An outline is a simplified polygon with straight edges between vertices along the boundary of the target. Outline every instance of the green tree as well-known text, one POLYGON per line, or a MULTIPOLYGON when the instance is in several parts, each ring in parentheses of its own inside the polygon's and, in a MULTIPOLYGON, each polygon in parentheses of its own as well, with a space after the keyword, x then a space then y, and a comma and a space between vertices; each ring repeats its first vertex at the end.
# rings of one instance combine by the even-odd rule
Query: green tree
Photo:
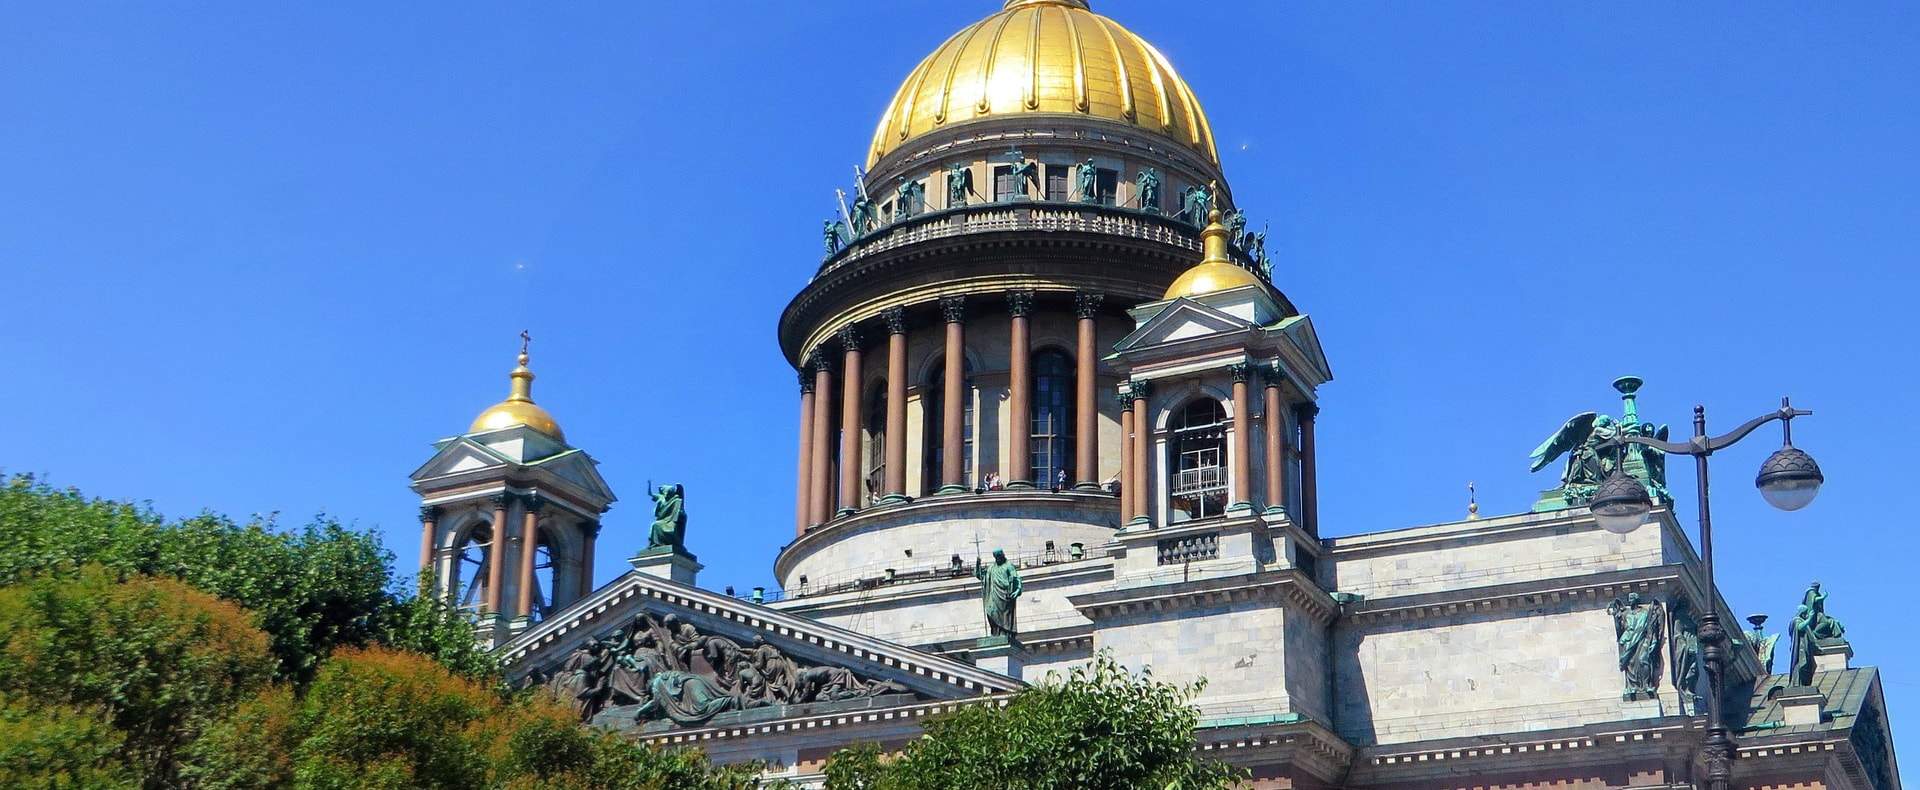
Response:
POLYGON ((176 786, 183 750, 208 726, 269 683, 276 665, 265 634, 253 627, 248 613, 175 580, 135 577, 120 582, 97 567, 87 567, 70 578, 45 578, 0 589, 0 737, 0 775, 9 787, 73 783, 111 785, 135 777, 146 787, 176 786))
POLYGON ((172 577, 247 608, 270 638, 279 676, 304 682, 334 648, 383 644, 418 650, 471 677, 496 677, 498 667, 472 642, 472 625, 463 615, 429 598, 402 594, 409 582, 394 575, 391 556, 372 532, 351 530, 324 516, 298 530, 284 531, 269 516, 243 524, 210 512, 171 524, 145 506, 88 498, 73 489, 55 489, 27 476, 15 476, 0 487, 0 586, 44 576, 70 576, 93 563, 114 572, 172 577))
POLYGON ((277 687, 246 704, 199 743, 193 774, 201 787, 234 790, 277 788, 479 788, 575 790, 731 790, 756 786, 754 766, 716 768, 697 752, 668 752, 630 741, 618 733, 581 728, 571 711, 546 695, 503 697, 488 687, 457 675, 417 654, 374 648, 341 651, 323 665, 315 680, 299 694, 277 687))
POLYGON ((927 721, 924 737, 908 743, 895 758, 887 759, 871 746, 837 752, 826 769, 829 790, 929 790, 952 787, 1036 790, 1215 790, 1234 786, 1245 780, 1245 771, 1193 755, 1198 714, 1190 703, 1204 684, 1175 685, 1154 680, 1149 670, 1132 673, 1103 651, 1089 664, 1015 694, 1004 707, 977 704, 927 721))

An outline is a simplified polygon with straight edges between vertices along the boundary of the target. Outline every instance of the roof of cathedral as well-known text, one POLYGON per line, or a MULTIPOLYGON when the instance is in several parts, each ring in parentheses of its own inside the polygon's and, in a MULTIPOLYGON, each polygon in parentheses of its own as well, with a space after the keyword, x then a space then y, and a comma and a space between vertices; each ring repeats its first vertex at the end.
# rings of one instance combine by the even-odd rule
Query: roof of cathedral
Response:
POLYGON ((535 377, 527 366, 529 359, 523 334, 523 345, 518 358, 518 365, 511 373, 510 393, 507 399, 483 411, 470 425, 469 434, 523 425, 563 441, 565 437, 561 427, 549 412, 534 403, 531 397, 531 383, 535 377))
POLYGON ((1216 209, 1210 214, 1210 222, 1202 233, 1204 256, 1201 262, 1180 275, 1168 288, 1163 298, 1168 299, 1197 296, 1250 285, 1263 287, 1267 284, 1256 274, 1234 263, 1227 253, 1231 235, 1222 221, 1221 212, 1216 209))
POLYGON ((1218 158, 1210 126, 1194 94, 1162 54, 1138 36, 1109 19, 1089 11, 1086 0, 1007 0, 1003 9, 953 35, 910 72, 880 121, 869 156, 869 166, 916 136, 971 121, 1013 115, 1059 115, 1095 118, 1122 123, 1160 135, 1197 151, 1217 165, 1218 158))

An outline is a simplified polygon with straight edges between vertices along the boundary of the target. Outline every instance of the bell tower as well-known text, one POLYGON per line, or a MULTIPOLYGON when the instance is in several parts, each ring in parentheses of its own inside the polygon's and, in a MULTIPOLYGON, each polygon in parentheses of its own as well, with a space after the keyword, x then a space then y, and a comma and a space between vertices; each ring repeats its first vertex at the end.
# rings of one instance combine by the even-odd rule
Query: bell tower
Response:
POLYGON ((592 592, 594 546, 602 515, 616 499, 588 454, 569 445, 556 419, 532 400, 527 333, 523 332, 518 364, 510 374, 510 396, 479 414, 465 433, 435 442, 435 455, 411 475, 412 489, 422 497, 421 574, 443 600, 480 615, 483 643, 496 644, 592 592))

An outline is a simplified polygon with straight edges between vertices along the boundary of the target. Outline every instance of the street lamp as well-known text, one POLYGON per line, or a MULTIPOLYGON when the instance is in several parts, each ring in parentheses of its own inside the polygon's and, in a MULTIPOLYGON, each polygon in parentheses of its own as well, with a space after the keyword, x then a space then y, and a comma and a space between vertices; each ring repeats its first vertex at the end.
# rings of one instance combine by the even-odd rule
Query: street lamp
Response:
MULTIPOLYGON (((1724 647, 1728 637, 1720 624, 1715 601, 1708 467, 1708 456, 1739 441, 1761 425, 1776 419, 1783 422, 1783 445, 1763 463, 1755 483, 1771 506, 1788 511, 1801 509, 1813 500, 1825 479, 1810 455, 1792 446, 1790 422, 1794 417, 1812 415, 1810 411, 1793 409, 1785 397, 1779 410, 1751 420, 1719 438, 1706 436, 1704 406, 1694 407, 1694 436, 1684 445, 1638 435, 1621 435, 1607 443, 1617 448, 1622 443, 1639 443, 1668 453, 1692 456, 1696 460, 1702 569, 1708 598, 1697 632, 1710 683, 1708 735, 1702 745, 1702 757, 1707 767, 1707 790, 1726 790, 1731 777, 1732 744, 1722 713, 1724 647)), ((1617 467, 1595 492, 1589 507, 1599 525, 1609 532, 1626 533, 1638 528, 1652 508, 1651 499, 1643 485, 1617 467)))

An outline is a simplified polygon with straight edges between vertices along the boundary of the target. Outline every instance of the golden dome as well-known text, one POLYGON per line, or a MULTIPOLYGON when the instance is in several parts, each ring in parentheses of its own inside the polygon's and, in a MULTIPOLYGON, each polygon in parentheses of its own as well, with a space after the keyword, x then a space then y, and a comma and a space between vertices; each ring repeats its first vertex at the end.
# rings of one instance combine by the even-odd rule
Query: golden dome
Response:
POLYGON ((510 395, 507 399, 483 411, 472 423, 468 433, 476 433, 523 425, 562 441, 564 434, 557 422, 547 411, 534 403, 531 398, 531 382, 535 377, 527 366, 529 359, 526 347, 526 334, 522 333, 523 345, 518 358, 518 365, 511 373, 510 395))
POLYGON ((1156 49, 1125 28, 1088 10, 1086 0, 1008 0, 1003 10, 957 33, 926 58, 907 78, 880 121, 870 154, 869 166, 911 138, 948 126, 989 117, 1025 114, 1083 116, 1125 123, 1169 138, 1218 163, 1210 126, 1191 90, 1156 49))
POLYGON ((1210 222, 1202 233, 1204 256, 1202 261, 1179 276, 1165 292, 1163 299, 1198 296, 1250 285, 1265 287, 1265 282, 1256 274, 1232 262, 1227 254, 1231 234, 1221 220, 1221 212, 1215 208, 1210 214, 1210 222))

